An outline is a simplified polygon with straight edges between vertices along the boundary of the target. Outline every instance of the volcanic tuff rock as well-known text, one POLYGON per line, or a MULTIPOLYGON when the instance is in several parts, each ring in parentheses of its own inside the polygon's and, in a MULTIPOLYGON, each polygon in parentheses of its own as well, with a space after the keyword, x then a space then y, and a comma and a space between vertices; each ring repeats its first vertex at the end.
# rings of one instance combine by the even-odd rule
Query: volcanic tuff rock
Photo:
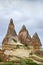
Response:
POLYGON ((11 39, 11 36, 17 36, 15 29, 12 18, 11 17, 10 22, 8 28, 7 34, 6 35, 2 43, 3 45, 3 43, 6 44, 8 43, 10 37, 11 39))
POLYGON ((13 21, 14 20, 10 19, 10 22, 8 27, 7 36, 9 35, 16 36, 17 35, 15 29, 15 25, 14 27, 13 21))
POLYGON ((6 59, 10 58, 4 54, 4 50, 1 50, 0 48, 0 59, 3 63, 4 60, 4 62, 8 60, 6 59))
MULTIPOLYGON (((16 40, 18 42, 19 41, 23 44, 30 46, 34 46, 35 48, 35 46, 40 47, 41 45, 41 43, 37 33, 34 34, 32 38, 31 38, 30 34, 29 34, 27 29, 26 29, 25 25, 23 25, 18 35, 16 34, 15 27, 13 23, 13 20, 11 18, 10 21, 8 28, 7 33, 2 43, 2 48, 4 48, 9 46, 10 48, 9 42, 13 44, 12 42, 12 38, 16 40)), ((7 48, 7 49, 8 49, 9 48, 7 48)))
POLYGON ((41 46, 41 42, 39 38, 37 33, 35 32, 32 38, 32 44, 35 48, 35 46, 39 46, 40 47, 41 46))
POLYGON ((25 25, 23 25, 18 35, 16 34, 15 27, 13 23, 13 20, 11 18, 10 21, 8 28, 7 33, 2 43, 2 49, 3 51, 0 50, 0 58, 4 60, 2 61, 9 61, 9 58, 12 62, 13 59, 19 59, 15 57, 17 56, 18 57, 28 57, 30 52, 32 51, 32 48, 35 49, 37 45, 38 50, 41 45, 40 39, 39 38, 36 32, 35 34, 34 34, 32 38, 31 38, 30 34, 29 34, 27 29, 26 29, 25 25), (27 47, 29 49, 31 46, 31 51, 28 52, 27 47), (21 42, 21 43, 20 44, 20 42, 21 42), (19 46, 18 47, 18 45, 19 45, 19 46))
POLYGON ((31 44, 31 37, 28 32, 28 31, 25 26, 26 25, 23 25, 18 35, 18 37, 21 43, 29 45, 31 44))

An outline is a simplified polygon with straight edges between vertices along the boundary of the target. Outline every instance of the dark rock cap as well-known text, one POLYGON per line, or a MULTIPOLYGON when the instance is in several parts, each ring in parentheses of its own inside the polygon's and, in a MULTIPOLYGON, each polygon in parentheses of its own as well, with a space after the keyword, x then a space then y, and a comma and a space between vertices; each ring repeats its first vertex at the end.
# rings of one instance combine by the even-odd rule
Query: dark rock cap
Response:
POLYGON ((11 17, 10 21, 11 25, 13 23, 13 19, 11 17))

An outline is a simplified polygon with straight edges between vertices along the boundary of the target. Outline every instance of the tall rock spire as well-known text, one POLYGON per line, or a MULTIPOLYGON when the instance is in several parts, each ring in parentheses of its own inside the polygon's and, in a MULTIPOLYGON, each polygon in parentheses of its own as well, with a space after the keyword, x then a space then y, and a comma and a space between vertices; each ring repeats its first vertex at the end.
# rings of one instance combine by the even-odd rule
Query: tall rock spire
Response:
POLYGON ((13 23, 13 19, 11 17, 10 22, 8 28, 7 35, 17 36, 15 35, 17 35, 15 29, 15 27, 13 23))
POLYGON ((13 19, 12 18, 10 19, 9 28, 15 29, 14 28, 13 19))
POLYGON ((37 33, 35 32, 32 38, 32 45, 37 48, 38 47, 40 47, 41 46, 41 42, 39 37, 37 33))
POLYGON ((13 36, 13 37, 17 36, 15 29, 13 22, 13 19, 11 17, 10 22, 8 28, 7 33, 4 39, 3 40, 2 44, 5 43, 3 44, 7 44, 9 40, 9 38, 13 36))
POLYGON ((18 35, 18 37, 21 42, 26 44, 27 45, 31 45, 29 43, 31 42, 31 38, 30 34, 29 34, 27 29, 26 29, 25 25, 23 25, 18 35))
POLYGON ((13 23, 13 19, 11 17, 10 22, 11 23, 13 23))

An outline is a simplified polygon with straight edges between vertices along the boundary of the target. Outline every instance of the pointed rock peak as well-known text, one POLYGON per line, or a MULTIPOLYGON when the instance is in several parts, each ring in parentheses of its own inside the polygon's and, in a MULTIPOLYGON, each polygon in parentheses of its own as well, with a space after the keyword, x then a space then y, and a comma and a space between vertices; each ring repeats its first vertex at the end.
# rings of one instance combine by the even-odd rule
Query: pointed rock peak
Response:
POLYGON ((24 31, 26 35, 29 36, 28 30, 27 30, 25 25, 23 25, 19 33, 20 35, 21 31, 23 35, 24 33, 24 31))
POLYGON ((35 32, 33 36, 31 37, 35 39, 39 39, 39 37, 37 33, 35 32))
POLYGON ((11 17, 10 22, 11 23, 13 23, 13 19, 11 17))
POLYGON ((35 32, 33 36, 38 36, 37 32, 35 32))
POLYGON ((27 26, 23 25, 20 31, 21 32, 25 30, 26 31, 27 31, 26 27, 27 26))
POLYGON ((26 26, 24 25, 23 24, 22 29, 26 29, 26 26))
POLYGON ((25 25, 23 25, 18 35, 18 37, 20 41, 25 43, 25 42, 29 43, 27 42, 31 40, 31 38, 30 34, 29 34, 27 29, 26 29, 25 25))
POLYGON ((16 36, 17 35, 15 29, 14 22, 13 24, 13 19, 11 17, 10 22, 8 28, 7 35, 10 36, 8 35, 16 36))
POLYGON ((11 18, 10 20, 10 24, 13 24, 13 19, 11 18))
POLYGON ((32 38, 32 41, 36 44, 40 45, 41 47, 41 42, 39 37, 37 33, 35 32, 32 38))
POLYGON ((10 20, 9 27, 9 28, 13 28, 14 30, 14 25, 12 17, 10 20))

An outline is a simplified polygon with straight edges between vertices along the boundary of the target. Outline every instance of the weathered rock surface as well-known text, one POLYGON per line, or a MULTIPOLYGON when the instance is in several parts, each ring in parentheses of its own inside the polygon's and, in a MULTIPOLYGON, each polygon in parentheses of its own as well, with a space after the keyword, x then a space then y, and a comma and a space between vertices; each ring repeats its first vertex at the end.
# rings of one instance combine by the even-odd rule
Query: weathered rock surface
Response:
POLYGON ((5 61, 3 62, 7 61, 7 57, 8 58, 4 53, 4 51, 0 49, 0 59, 2 62, 5 61))
POLYGON ((12 19, 11 17, 10 22, 8 28, 7 33, 4 39, 3 40, 2 44, 2 48, 5 48, 6 47, 8 43, 10 38, 13 37, 17 37, 17 34, 16 33, 14 24, 12 19))
POLYGON ((15 29, 15 26, 14 26, 12 18, 11 17, 10 22, 8 28, 8 30, 4 40, 7 42, 10 37, 13 36, 17 36, 15 29))
POLYGON ((18 57, 28 57, 30 52, 34 49, 38 48, 39 49, 40 46, 41 46, 41 42, 40 39, 39 39, 38 34, 36 33, 33 35, 33 37, 31 38, 30 34, 28 33, 28 30, 26 28, 25 25, 23 25, 18 35, 16 34, 16 31, 15 31, 15 26, 14 27, 13 20, 12 19, 10 19, 10 22, 8 27, 7 33, 4 39, 3 39, 3 42, 2 42, 2 50, 0 50, 0 57, 2 59, 4 58, 5 61, 9 61, 9 60, 17 59, 17 57, 16 56, 18 56, 18 57), (30 50, 29 48, 32 47, 30 50), (29 46, 31 46, 29 47, 29 46), (27 46, 28 46, 28 47, 27 46), (28 49, 27 48, 28 48, 28 49), (8 54, 8 55, 7 54, 8 54))
POLYGON ((12 36, 16 36, 17 35, 15 29, 15 25, 14 27, 13 21, 14 20, 10 19, 10 22, 8 27, 7 36, 12 35, 12 36))
POLYGON ((29 34, 27 29, 26 29, 25 25, 23 25, 18 35, 17 34, 15 30, 15 27, 12 19, 10 19, 10 22, 8 28, 7 33, 4 39, 3 38, 2 47, 4 49, 8 48, 6 49, 11 49, 12 46, 8 43, 11 43, 13 46, 12 38, 16 40, 18 42, 19 41, 23 44, 27 46, 40 47, 41 46, 41 42, 39 38, 37 33, 34 34, 32 38, 31 38, 30 34, 29 34))
POLYGON ((33 48, 37 47, 40 47, 41 46, 41 42, 37 33, 35 32, 32 38, 32 45, 35 47, 33 48))
POLYGON ((30 34, 29 34, 27 29, 26 29, 25 25, 23 25, 21 30, 20 31, 18 35, 18 37, 21 43, 28 45, 32 44, 31 43, 31 38, 30 34))

